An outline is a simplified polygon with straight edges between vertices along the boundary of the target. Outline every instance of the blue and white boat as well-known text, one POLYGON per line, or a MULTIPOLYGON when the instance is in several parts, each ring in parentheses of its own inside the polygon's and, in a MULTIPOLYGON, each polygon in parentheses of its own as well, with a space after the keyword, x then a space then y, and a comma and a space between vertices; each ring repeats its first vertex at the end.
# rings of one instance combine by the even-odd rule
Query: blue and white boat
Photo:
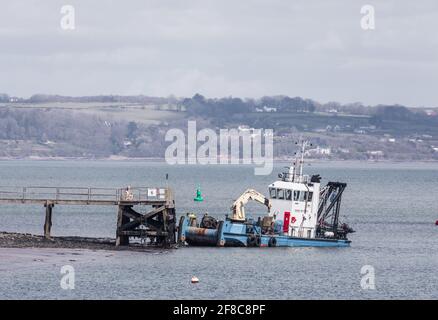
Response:
POLYGON ((269 185, 268 190, 269 194, 268 198, 254 189, 247 189, 233 204, 231 208, 231 218, 227 215, 225 220, 220 221, 208 215, 204 215, 199 223, 195 214, 188 214, 180 218, 178 233, 179 242, 194 246, 228 246, 265 247, 294 247, 299 246, 322 247, 348 247, 351 241, 347 239, 347 233, 355 232, 346 224, 339 221, 340 208, 342 195, 347 183, 337 182, 330 182, 321 189, 321 177, 317 175, 309 176, 303 174, 304 156, 307 142, 303 142, 300 154, 291 167, 287 167, 287 171, 280 174, 278 180, 269 185), (266 216, 260 217, 257 221, 246 218, 244 205, 250 200, 254 200, 261 203, 267 207, 268 211, 266 216))

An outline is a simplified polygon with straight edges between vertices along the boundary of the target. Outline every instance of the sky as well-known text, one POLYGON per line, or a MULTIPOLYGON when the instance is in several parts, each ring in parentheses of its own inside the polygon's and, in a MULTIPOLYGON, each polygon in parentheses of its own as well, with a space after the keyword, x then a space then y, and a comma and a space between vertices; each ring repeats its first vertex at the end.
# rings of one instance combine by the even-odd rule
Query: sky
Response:
POLYGON ((321 102, 338 101, 342 103, 361 102, 368 105, 387 104, 401 104, 413 107, 438 107, 438 0, 413 1, 409 0, 294 0, 129 0, 125 1, 53 0, 14 0, 0 3, 0 92, 14 96, 27 97, 39 93, 75 96, 108 94, 188 97, 198 93, 208 97, 260 97, 266 95, 284 95, 305 97, 321 102), (364 30, 361 26, 363 5, 373 5, 375 12, 375 30, 364 30), (75 11, 75 28, 66 30, 61 27, 63 5, 72 5, 75 11))

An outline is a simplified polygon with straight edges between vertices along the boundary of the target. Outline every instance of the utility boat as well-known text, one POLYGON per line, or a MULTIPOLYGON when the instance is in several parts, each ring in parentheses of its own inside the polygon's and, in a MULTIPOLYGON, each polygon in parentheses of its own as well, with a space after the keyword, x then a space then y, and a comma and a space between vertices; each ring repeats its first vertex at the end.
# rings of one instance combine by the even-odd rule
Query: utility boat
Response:
POLYGON ((342 196, 347 183, 339 182, 329 182, 321 188, 321 175, 308 176, 303 173, 305 150, 309 142, 302 142, 301 149, 292 165, 284 172, 278 175, 279 179, 268 186, 268 197, 253 189, 246 190, 239 198, 235 200, 231 208, 231 216, 226 215, 224 221, 205 214, 199 222, 195 214, 191 213, 181 217, 178 230, 178 242, 194 246, 259 247, 294 247, 299 246, 322 247, 346 247, 351 245, 346 235, 354 231, 345 223, 340 222, 339 218, 342 196), (252 199, 266 206, 267 214, 255 220, 246 218, 244 206, 252 199))

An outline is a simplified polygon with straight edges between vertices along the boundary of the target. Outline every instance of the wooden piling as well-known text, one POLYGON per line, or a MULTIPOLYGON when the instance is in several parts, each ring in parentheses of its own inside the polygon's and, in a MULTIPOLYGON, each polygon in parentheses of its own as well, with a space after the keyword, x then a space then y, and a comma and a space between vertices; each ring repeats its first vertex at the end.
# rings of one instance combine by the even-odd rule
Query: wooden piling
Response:
POLYGON ((45 238, 50 240, 51 238, 52 217, 52 212, 54 205, 53 203, 47 202, 46 203, 44 206, 46 209, 45 221, 44 228, 44 236, 45 238))
POLYGON ((130 219, 125 215, 125 211, 126 209, 124 205, 119 205, 118 208, 117 226, 116 233, 116 246, 125 246, 129 245, 129 236, 125 235, 122 234, 122 227, 128 223, 129 223, 130 219))

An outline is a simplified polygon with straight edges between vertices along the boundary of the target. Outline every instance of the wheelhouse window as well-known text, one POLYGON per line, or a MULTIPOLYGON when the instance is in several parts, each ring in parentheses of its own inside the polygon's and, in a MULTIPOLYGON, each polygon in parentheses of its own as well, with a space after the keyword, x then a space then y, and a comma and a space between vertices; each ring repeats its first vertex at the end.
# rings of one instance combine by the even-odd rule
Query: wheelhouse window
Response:
POLYGON ((294 197, 294 201, 298 201, 299 200, 299 196, 300 192, 296 190, 293 192, 294 197))
POLYGON ((313 197, 313 192, 308 192, 308 196, 307 199, 310 203, 312 201, 313 197))
POLYGON ((277 192, 275 188, 270 188, 270 198, 272 199, 276 199, 277 192))
POLYGON ((283 189, 277 189, 277 198, 283 200, 285 199, 285 190, 283 189))
POLYGON ((292 200, 292 190, 285 190, 286 194, 286 200, 292 200))
POLYGON ((299 197, 299 201, 304 202, 306 200, 307 196, 307 192, 305 191, 301 191, 299 197))

